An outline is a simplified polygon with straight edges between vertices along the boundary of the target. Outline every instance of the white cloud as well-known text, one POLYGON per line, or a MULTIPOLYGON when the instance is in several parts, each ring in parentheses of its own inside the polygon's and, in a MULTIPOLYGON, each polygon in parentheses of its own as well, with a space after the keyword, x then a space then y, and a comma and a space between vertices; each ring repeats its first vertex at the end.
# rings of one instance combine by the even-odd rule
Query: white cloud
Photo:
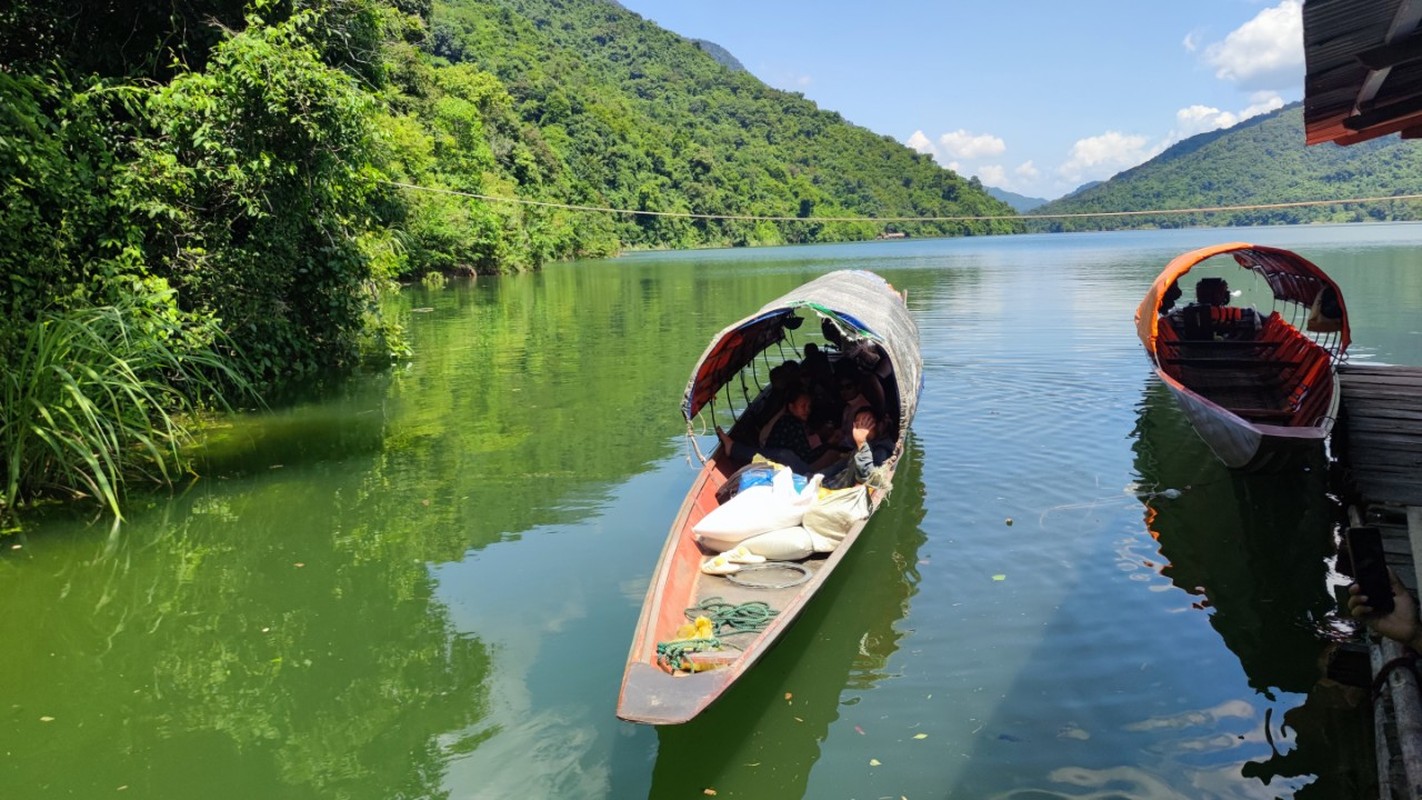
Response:
POLYGON ((1192 31, 1187 34, 1181 44, 1187 52, 1194 52, 1198 50, 1200 43, 1200 33, 1197 31, 1192 31))
POLYGON ((1112 130, 1101 135, 1079 140, 1073 145, 1068 160, 1056 170, 1061 177, 1075 184, 1091 180, 1104 180, 1123 170, 1140 164, 1156 155, 1165 148, 1163 144, 1151 145, 1148 137, 1139 135, 1127 135, 1112 130))
POLYGON ((1282 108, 1285 104, 1282 98, 1277 92, 1267 90, 1253 93, 1251 97, 1251 104, 1239 113, 1241 121, 1258 115, 1268 113, 1282 108))
POLYGON ((1007 150, 1005 143, 1001 138, 988 134, 973 134, 961 129, 940 135, 938 142, 945 153, 953 157, 968 159, 999 155, 1007 150))
POLYGON ((1003 188, 1007 181, 1007 176, 1005 168, 999 165, 984 165, 977 170, 977 176, 983 184, 999 188, 1003 188))
POLYGON ((1037 178, 1040 174, 1040 172, 1033 162, 1030 160, 1021 164, 1014 169, 1014 173, 1019 177, 1026 180, 1031 180, 1037 178))
POLYGON ((961 162, 956 161, 952 161, 945 165, 945 167, 950 170, 961 175, 963 172, 963 168, 961 162))
POLYGON ((1302 0, 1283 0, 1278 5, 1260 11, 1255 17, 1227 35, 1223 41, 1214 43, 1205 48, 1202 59, 1215 69, 1216 77, 1233 83, 1246 90, 1293 88, 1301 85, 1304 71, 1302 16, 1302 0))
POLYGON ((1251 99, 1251 105, 1238 112, 1223 111, 1214 107, 1197 104, 1177 111, 1175 128, 1168 137, 1168 142, 1173 143, 1204 132, 1230 127, 1250 118, 1277 110, 1285 104, 1282 99, 1275 91, 1255 92, 1251 99))
POLYGON ((1171 138, 1179 140, 1201 133, 1231 126, 1240 121, 1239 117, 1233 113, 1208 106, 1198 104, 1176 111, 1176 127, 1171 138))
POLYGON ((933 143, 922 130, 917 130, 904 141, 905 145, 919 153, 932 156, 936 159, 938 155, 933 143))

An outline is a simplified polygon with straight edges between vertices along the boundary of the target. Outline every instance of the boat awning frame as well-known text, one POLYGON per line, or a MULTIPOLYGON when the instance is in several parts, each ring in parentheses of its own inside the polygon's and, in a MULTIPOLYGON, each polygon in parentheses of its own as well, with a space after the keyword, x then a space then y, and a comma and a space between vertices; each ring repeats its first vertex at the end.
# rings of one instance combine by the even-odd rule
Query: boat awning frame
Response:
POLYGON ((1230 254, 1241 268, 1257 273, 1269 284, 1276 300, 1310 307, 1321 291, 1331 288, 1342 311, 1342 322, 1338 352, 1345 352, 1350 342, 1350 333, 1346 309, 1340 288, 1322 269, 1305 258, 1289 250, 1239 242, 1234 242, 1202 248, 1182 254, 1172 260, 1154 281, 1136 312, 1135 318, 1138 335, 1147 352, 1154 356, 1159 326, 1159 307, 1168 290, 1195 266, 1215 256, 1230 254))
POLYGON ((823 318, 831 318, 848 338, 871 342, 883 348, 889 358, 898 387, 900 426, 907 426, 915 412, 922 380, 922 364, 917 327, 901 295, 879 275, 863 270, 842 270, 821 276, 766 304, 757 312, 729 326, 716 335, 694 367, 683 397, 682 413, 689 423, 711 400, 728 383, 765 350, 783 340, 791 319, 799 319, 798 312, 804 308, 823 318))

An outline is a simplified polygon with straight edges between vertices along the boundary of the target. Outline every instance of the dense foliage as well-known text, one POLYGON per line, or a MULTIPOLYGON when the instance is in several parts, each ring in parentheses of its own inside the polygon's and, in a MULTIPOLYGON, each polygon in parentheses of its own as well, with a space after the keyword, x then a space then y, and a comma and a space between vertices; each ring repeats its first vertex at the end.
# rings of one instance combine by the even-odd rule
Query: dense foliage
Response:
POLYGON ((714 220, 650 216, 618 217, 615 231, 624 246, 740 245, 865 239, 895 229, 917 235, 959 235, 1009 232, 1017 228, 1010 222, 879 223, 826 221, 827 217, 940 217, 1012 214, 1008 207, 986 195, 982 188, 888 138, 850 124, 799 95, 771 89, 746 72, 726 68, 701 47, 603 0, 449 0, 435 4, 433 51, 448 62, 472 64, 498 77, 507 88, 520 120, 536 128, 535 151, 547 148, 572 172, 577 194, 609 207, 661 212, 788 218, 792 221, 714 220))
MULTIPOLYGON (((1032 210, 1033 215, 1193 208, 1286 203, 1353 198, 1384 197, 1422 192, 1422 148, 1393 136, 1345 147, 1329 144, 1305 147, 1302 106, 1296 103, 1271 114, 1253 118, 1231 128, 1199 135, 1178 143, 1149 162, 1115 176, 1111 180, 1032 210)), ((1081 218, 1032 223, 1053 230, 1090 230, 1149 227, 1234 226, 1422 219, 1422 204, 1405 200, 1346 205, 1338 204, 1204 213, 1081 218)))
POLYGON ((1008 213, 980 188, 889 139, 856 127, 796 95, 776 91, 708 54, 708 46, 675 36, 605 0, 459 0, 434 6, 430 0, 17 0, 0 13, 0 309, 0 357, 8 387, 43 401, 7 403, 3 416, 9 472, 0 515, 52 489, 98 496, 115 509, 125 473, 170 477, 180 471, 181 418, 255 381, 266 384, 401 351, 398 327, 380 315, 379 293, 393 280, 525 270, 554 259, 611 254, 626 248, 862 240, 893 230, 932 235, 1006 232, 1010 223, 892 223, 837 220, 833 217, 938 217, 1008 213), (50 347, 43 362, 25 355, 36 345, 74 329, 99 321, 124 334, 118 348, 50 347), (76 388, 78 375, 124 403, 95 400, 76 388), (592 206, 654 213, 589 213, 568 206, 592 206))

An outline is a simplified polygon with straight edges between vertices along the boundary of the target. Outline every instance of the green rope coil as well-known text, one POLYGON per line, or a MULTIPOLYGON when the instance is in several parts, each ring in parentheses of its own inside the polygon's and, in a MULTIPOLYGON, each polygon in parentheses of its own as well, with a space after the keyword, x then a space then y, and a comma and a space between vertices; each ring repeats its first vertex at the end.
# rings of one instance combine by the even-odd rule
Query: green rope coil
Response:
POLYGON ((688 620, 694 621, 698 616, 705 616, 713 623, 715 634, 719 636, 758 632, 764 630, 778 613, 763 601, 749 601, 738 605, 726 602, 721 597, 710 597, 701 602, 698 606, 686 609, 685 613, 688 620))
POLYGON ((699 606, 686 609, 685 613, 688 620, 692 621, 701 616, 707 617, 712 623, 715 636, 704 638, 696 637, 659 642, 656 646, 657 662, 673 670, 692 671, 693 664, 687 654, 698 652, 718 651, 727 646, 717 637, 758 632, 765 629, 778 612, 762 601, 750 601, 739 605, 726 602, 720 597, 706 598, 699 606))
POLYGON ((657 644, 657 662, 676 670, 691 671, 692 665, 687 653, 719 650, 723 647, 719 639, 713 638, 694 638, 665 641, 657 644))

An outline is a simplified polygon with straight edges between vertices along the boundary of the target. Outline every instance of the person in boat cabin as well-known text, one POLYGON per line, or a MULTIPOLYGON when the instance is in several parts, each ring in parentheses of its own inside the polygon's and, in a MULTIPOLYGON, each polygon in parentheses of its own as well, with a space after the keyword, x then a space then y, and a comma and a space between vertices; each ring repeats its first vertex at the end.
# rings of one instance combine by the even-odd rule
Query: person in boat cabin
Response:
POLYGON ((1171 315, 1175 310, 1175 304, 1183 294, 1183 292, 1178 283, 1171 283, 1167 289, 1159 304, 1158 313, 1161 315, 1171 315))
POLYGON ((849 456, 824 469, 825 478, 822 485, 830 489, 844 488, 869 482, 874 469, 887 461, 894 451, 895 443, 891 426, 883 414, 869 406, 861 406, 854 412, 851 436, 854 447, 849 456))
POLYGON ((839 455, 824 444, 818 447, 810 445, 808 425, 813 401, 811 393, 802 388, 792 391, 782 413, 775 418, 759 448, 735 441, 718 425, 715 430, 723 450, 736 460, 748 461, 758 453, 768 459, 788 466, 797 473, 809 475, 833 461, 839 455))
POLYGON ((881 384, 874 376, 861 372, 852 361, 842 359, 835 363, 834 370, 839 399, 839 409, 838 430, 828 439, 849 449, 852 439, 852 430, 856 415, 865 407, 880 408, 885 407, 885 398, 881 384))
POLYGON ((812 446, 827 440, 823 434, 833 430, 838 421, 842 402, 836 390, 835 371, 827 354, 814 343, 805 343, 801 374, 801 386, 812 395, 811 415, 806 427, 810 432, 812 446))
POLYGON ((1195 286, 1196 301, 1173 313, 1178 322, 1184 339, 1205 340, 1216 338, 1231 339, 1250 339, 1260 329, 1260 317, 1254 309, 1230 306, 1231 293, 1227 281, 1218 277, 1206 277, 1199 280, 1195 286))

